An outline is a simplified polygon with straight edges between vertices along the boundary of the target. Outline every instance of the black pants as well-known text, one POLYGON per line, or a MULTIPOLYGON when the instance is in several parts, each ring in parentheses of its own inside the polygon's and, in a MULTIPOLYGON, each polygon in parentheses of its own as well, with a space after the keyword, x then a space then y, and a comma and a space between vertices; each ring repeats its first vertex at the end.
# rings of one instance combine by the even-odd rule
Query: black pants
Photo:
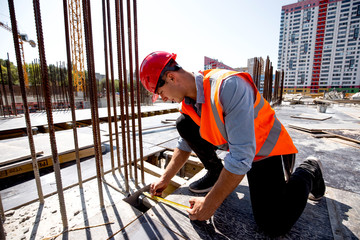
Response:
MULTIPOLYGON (((302 213, 306 205, 308 196, 312 187, 312 177, 308 172, 301 168, 296 169, 287 182, 285 180, 282 162, 282 157, 296 157, 293 155, 275 156, 253 163, 251 170, 247 173, 252 207, 255 220, 259 227, 265 232, 271 236, 277 236, 282 235, 290 230, 302 213)), ((216 147, 200 137, 198 125, 187 115, 182 114, 177 120, 177 128, 181 137, 185 139, 188 144, 197 155, 207 169, 218 168, 222 168, 221 160, 215 154, 216 147)))

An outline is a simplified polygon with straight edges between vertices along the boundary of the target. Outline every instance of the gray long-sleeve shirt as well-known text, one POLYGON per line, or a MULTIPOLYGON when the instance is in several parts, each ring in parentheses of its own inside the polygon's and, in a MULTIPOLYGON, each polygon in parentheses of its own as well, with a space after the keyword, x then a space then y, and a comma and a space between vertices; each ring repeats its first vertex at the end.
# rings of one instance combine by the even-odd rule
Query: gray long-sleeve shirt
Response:
MULTIPOLYGON (((229 150, 224 159, 225 169, 235 174, 242 175, 247 173, 250 169, 255 155, 256 147, 256 143, 255 139, 253 106, 255 97, 253 89, 249 83, 237 76, 231 76, 224 80, 220 88, 220 102, 223 108, 223 112, 226 130, 228 138, 229 150)), ((197 97, 196 102, 189 98, 185 97, 185 104, 189 104, 193 106, 198 115, 201 117, 201 109, 202 105, 205 101, 204 97, 203 82, 203 76, 200 74, 195 74, 195 78, 197 91, 197 97)), ((188 145, 185 140, 180 137, 178 141, 177 147, 182 150, 189 152, 191 152, 191 148, 188 145)))

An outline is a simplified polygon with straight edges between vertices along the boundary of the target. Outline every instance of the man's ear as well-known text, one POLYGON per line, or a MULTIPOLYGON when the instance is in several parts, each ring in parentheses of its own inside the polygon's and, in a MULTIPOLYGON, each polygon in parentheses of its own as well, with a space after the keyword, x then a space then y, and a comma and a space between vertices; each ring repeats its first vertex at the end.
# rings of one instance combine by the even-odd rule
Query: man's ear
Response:
POLYGON ((167 79, 168 79, 172 81, 174 81, 175 77, 175 76, 174 72, 172 72, 170 71, 167 75, 167 79))

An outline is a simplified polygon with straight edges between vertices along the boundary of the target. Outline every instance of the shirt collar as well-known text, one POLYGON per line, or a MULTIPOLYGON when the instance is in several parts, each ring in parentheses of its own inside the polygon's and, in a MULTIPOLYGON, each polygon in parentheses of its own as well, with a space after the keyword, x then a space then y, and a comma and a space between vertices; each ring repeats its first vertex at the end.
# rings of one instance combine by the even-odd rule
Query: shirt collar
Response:
POLYGON ((195 103, 191 98, 185 97, 185 104, 189 104, 187 105, 194 104, 201 104, 205 103, 205 100, 203 86, 203 75, 199 73, 194 73, 196 86, 197 94, 197 98, 195 103))

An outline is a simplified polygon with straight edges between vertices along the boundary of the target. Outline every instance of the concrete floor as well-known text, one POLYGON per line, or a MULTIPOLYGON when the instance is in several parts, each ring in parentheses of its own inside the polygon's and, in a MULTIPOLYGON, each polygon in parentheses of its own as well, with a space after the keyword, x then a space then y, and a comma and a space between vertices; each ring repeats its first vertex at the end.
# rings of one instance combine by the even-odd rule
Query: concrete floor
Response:
MULTIPOLYGON (((301 163, 308 155, 314 155, 322 161, 324 168, 324 176, 327 187, 325 198, 318 202, 309 201, 302 216, 287 235, 281 239, 360 239, 360 189, 358 177, 360 173, 359 145, 335 138, 314 138, 310 133, 291 128, 291 124, 311 128, 325 128, 350 129, 354 133, 360 135, 360 108, 352 106, 333 106, 327 109, 327 113, 318 113, 315 106, 296 105, 276 107, 277 116, 287 129, 299 151, 297 155, 297 164, 301 163), (304 114, 332 116, 331 118, 323 121, 294 118, 290 116, 304 114)), ((97 199, 95 181, 90 181, 83 193, 67 196, 66 201, 72 203, 67 208, 75 207, 69 213, 70 223, 70 229, 110 222, 116 222, 113 224, 65 233, 62 239, 106 239, 113 235, 113 239, 243 239, 256 238, 267 239, 268 237, 258 230, 253 218, 249 197, 247 181, 245 179, 232 194, 228 197, 210 220, 204 222, 190 221, 186 213, 159 203, 144 214, 136 210, 122 201, 125 196, 104 185, 104 191, 108 202, 104 209, 99 209, 97 201, 86 201, 86 209, 84 213, 84 199, 97 199)), ((58 203, 55 195, 46 199, 46 204, 52 207, 39 206, 36 202, 14 210, 7 211, 7 218, 4 224, 5 230, 9 235, 10 239, 38 239, 60 233, 62 229, 59 212, 53 209, 58 203), (49 224, 43 223, 49 220, 49 224)), ((144 142, 158 147, 167 145, 167 140, 173 147, 176 136, 176 129, 170 128, 156 129, 144 133, 144 142)), ((204 172, 202 171, 166 198, 187 205, 190 197, 195 195, 189 191, 187 186, 201 176, 204 172)), ((164 118, 176 118, 176 113, 168 116, 163 115, 164 118)), ((79 191, 77 186, 66 191, 73 192, 79 191)), ((1 194, 4 202, 6 196, 2 190, 1 194)), ((150 177, 146 183, 152 182, 154 178, 150 177)), ((115 180, 115 184, 119 186, 120 181, 115 180)), ((114 179, 121 179, 120 175, 114 179)))

